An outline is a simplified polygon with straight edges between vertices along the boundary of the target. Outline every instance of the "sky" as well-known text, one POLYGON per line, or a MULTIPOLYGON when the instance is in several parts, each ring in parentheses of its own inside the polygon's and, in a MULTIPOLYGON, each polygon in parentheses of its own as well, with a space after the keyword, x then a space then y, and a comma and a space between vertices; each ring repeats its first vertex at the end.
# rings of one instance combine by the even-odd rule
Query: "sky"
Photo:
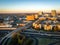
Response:
POLYGON ((0 0, 0 13, 9 13, 16 12, 14 13, 19 12, 32 12, 43 11, 47 11, 48 12, 52 10, 57 10, 57 12, 60 12, 60 0, 0 0))

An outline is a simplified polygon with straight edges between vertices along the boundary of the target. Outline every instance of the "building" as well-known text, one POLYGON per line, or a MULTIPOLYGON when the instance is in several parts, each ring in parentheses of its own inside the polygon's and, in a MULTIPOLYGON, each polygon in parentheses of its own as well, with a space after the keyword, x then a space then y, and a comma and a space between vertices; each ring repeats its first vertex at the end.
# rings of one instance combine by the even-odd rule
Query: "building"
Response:
POLYGON ((26 18, 26 20, 30 21, 31 20, 35 20, 35 16, 33 15, 27 15, 26 18))
POLYGON ((40 17, 39 19, 40 21, 45 20, 46 20, 46 17, 40 17))
POLYGON ((45 13, 47 14, 44 14, 45 17, 49 17, 49 14, 45 13))
POLYGON ((22 23, 18 25, 18 27, 22 27, 26 25, 23 23, 22 23))
POLYGON ((52 10, 51 12, 51 16, 56 16, 56 10, 52 10))
POLYGON ((46 24, 48 25, 44 25, 44 30, 48 30, 46 31, 52 30, 52 25, 46 24))
POLYGON ((33 15, 35 16, 35 19, 38 19, 38 14, 33 15))
POLYGON ((43 13, 44 12, 40 11, 39 10, 38 15, 43 15, 43 13))

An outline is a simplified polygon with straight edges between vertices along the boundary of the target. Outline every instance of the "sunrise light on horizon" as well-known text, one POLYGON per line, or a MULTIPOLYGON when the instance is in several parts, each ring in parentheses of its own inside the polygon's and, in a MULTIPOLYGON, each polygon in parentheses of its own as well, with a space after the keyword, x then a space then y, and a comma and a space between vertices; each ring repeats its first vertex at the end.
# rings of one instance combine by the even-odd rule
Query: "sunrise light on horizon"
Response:
POLYGON ((35 12, 42 11, 47 12, 45 11, 50 12, 52 10, 57 10, 55 11, 60 12, 60 8, 59 3, 60 5, 60 0, 0 0, 0 13, 14 13, 18 12, 16 13, 21 12, 35 12))

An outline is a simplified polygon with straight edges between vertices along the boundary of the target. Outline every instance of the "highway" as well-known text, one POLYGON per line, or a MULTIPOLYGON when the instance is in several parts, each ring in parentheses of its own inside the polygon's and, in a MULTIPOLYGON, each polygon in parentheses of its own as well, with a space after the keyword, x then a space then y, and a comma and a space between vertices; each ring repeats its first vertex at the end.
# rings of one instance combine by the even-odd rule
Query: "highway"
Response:
POLYGON ((55 34, 51 35, 53 34, 48 34, 45 32, 46 33, 42 32, 41 33, 39 32, 40 33, 35 32, 31 32, 27 31, 29 32, 21 32, 21 34, 24 34, 26 36, 32 36, 37 37, 41 38, 39 37, 44 38, 50 38, 54 39, 52 38, 60 39, 60 35, 53 35, 55 34))
MULTIPOLYGON (((4 38, 2 38, 2 40, 0 41, 0 45, 2 45, 3 42, 3 45, 6 43, 8 39, 13 36, 14 33, 19 33, 28 37, 32 37, 32 38, 35 38, 37 41, 36 42, 38 43, 38 39, 36 39, 36 38, 50 38, 50 39, 58 39, 59 40, 60 39, 60 32, 58 32, 58 35, 57 32, 55 32, 53 33, 53 32, 43 32, 43 31, 37 31, 33 29, 27 29, 28 28, 31 27, 33 22, 37 22, 39 19, 35 21, 32 21, 28 23, 24 27, 18 28, 17 29, 6 35, 4 38), (37 37, 35 38, 35 37, 37 37)), ((38 44, 35 44, 38 45, 38 44)))
MULTIPOLYGON (((24 30, 32 26, 32 23, 36 21, 31 21, 27 23, 26 24, 24 27, 18 28, 10 33, 8 34, 0 40, 0 44, 2 44, 2 42, 6 42, 9 38, 13 36, 14 32, 15 33, 21 32, 21 30, 24 30)), ((37 18, 36 22, 38 20, 37 18)))
POLYGON ((25 29, 31 26, 33 22, 32 21, 28 23, 23 27, 17 29, 8 34, 0 40, 0 45, 2 42, 6 42, 11 36, 12 38, 13 33, 17 33, 21 31, 23 29, 25 29))
POLYGON ((43 30, 38 31, 34 29, 25 29, 27 30, 22 30, 21 34, 22 33, 28 33, 29 35, 29 33, 33 34, 31 33, 36 34, 42 35, 53 36, 59 36, 60 38, 60 32, 47 32, 41 31, 43 30))

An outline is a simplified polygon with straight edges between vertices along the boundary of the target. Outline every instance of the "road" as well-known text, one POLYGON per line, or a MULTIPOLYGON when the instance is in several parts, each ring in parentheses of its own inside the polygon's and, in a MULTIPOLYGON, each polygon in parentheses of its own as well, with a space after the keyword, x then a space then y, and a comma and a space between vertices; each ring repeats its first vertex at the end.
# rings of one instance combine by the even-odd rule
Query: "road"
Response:
POLYGON ((26 29, 28 30, 24 30, 20 33, 23 34, 26 36, 33 36, 37 37, 41 38, 39 37, 46 38, 44 37, 49 38, 55 38, 60 39, 60 34, 59 36, 60 33, 56 34, 52 34, 53 32, 52 33, 50 32, 49 34, 45 32, 38 31, 32 30, 30 30, 26 29))
POLYGON ((13 34, 13 33, 17 33, 21 31, 23 29, 25 29, 31 26, 33 22, 32 20, 31 22, 27 23, 24 27, 18 28, 10 33, 8 34, 0 40, 0 45, 2 42, 6 42, 13 34))
MULTIPOLYGON (((0 45, 2 42, 6 42, 11 36, 12 38, 13 33, 17 33, 21 31, 22 30, 26 29, 32 26, 32 23, 36 21, 32 21, 27 23, 26 24, 24 27, 18 28, 10 33, 8 34, 0 40, 0 45)), ((38 20, 37 18, 36 22, 38 20)))
MULTIPOLYGON (((13 31, 7 35, 3 38, 2 39, 0 42, 1 45, 3 43, 4 45, 11 36, 12 38, 13 33, 18 33, 19 31, 21 35, 22 34, 28 37, 28 36, 34 38, 34 37, 39 38, 47 38, 56 39, 60 39, 60 32, 58 32, 58 35, 56 32, 52 33, 54 32, 49 32, 37 31, 33 29, 26 29, 30 27, 31 27, 33 22, 35 22, 39 21, 39 19, 35 21, 32 21, 28 23, 23 27, 17 29, 13 31)), ((37 41, 38 44, 38 39, 36 39, 37 41)))

